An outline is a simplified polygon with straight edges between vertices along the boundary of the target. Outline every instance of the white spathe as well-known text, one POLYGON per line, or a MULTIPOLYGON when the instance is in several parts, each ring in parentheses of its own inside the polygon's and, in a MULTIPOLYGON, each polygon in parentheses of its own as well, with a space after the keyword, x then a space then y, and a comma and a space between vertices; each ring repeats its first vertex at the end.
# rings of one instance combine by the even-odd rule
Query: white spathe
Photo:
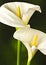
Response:
POLYGON ((30 54, 32 50, 32 54, 35 50, 40 50, 45 56, 46 54, 46 34, 43 32, 32 28, 26 27, 24 28, 22 28, 22 29, 15 32, 13 36, 14 38, 19 40, 23 42, 23 43, 27 49, 29 53, 30 54), (37 44, 38 45, 34 46, 31 44, 33 39, 35 35, 38 35, 38 39, 37 44))
POLYGON ((41 12, 40 6, 32 4, 21 2, 9 2, 11 3, 6 3, 1 6, 0 9, 0 22, 13 27, 24 27, 26 23, 26 25, 27 25, 29 21, 29 20, 33 14, 36 10, 40 12, 41 12), (21 17, 20 19, 17 15, 18 11, 17 12, 18 5, 20 7, 21 17))

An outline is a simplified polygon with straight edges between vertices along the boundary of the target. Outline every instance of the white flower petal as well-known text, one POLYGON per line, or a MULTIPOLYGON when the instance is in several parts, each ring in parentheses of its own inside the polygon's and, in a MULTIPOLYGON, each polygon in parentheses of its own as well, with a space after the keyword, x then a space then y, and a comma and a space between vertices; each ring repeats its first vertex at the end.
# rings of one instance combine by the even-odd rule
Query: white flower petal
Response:
POLYGON ((45 56, 46 54, 46 39, 45 41, 46 37, 38 46, 38 50, 40 50, 45 56))
POLYGON ((36 50, 37 50, 35 46, 32 46, 31 48, 33 56, 36 50))
POLYGON ((24 25, 24 23, 27 24, 28 23, 31 16, 32 16, 35 11, 37 10, 37 11, 40 11, 41 12, 40 6, 37 5, 33 5, 34 4, 24 3, 24 2, 10 2, 10 3, 7 3, 3 5, 0 7, 0 10, 2 11, 0 12, 2 16, 0 16, 0 20, 3 23, 14 27, 23 27, 24 25), (20 11, 21 11, 21 17, 22 17, 22 20, 17 16, 17 13, 18 11, 17 11, 18 6, 20 7, 20 11), (3 18, 3 20, 2 20, 2 16, 6 17, 6 20, 4 20, 5 18, 3 18), (11 23, 11 20, 12 20, 12 23, 11 23), (8 20, 9 17, 9 20, 8 20), (1 12, 2 12, 2 13, 1 12), (5 15, 4 15, 5 14, 5 15), (23 21, 22 21, 23 20, 23 21), (3 21, 3 22, 2 21, 3 21), (10 22, 10 23, 9 23, 10 22))
POLYGON ((24 43, 23 43, 29 52, 30 52, 31 49, 32 53, 34 52, 34 48, 31 48, 31 44, 34 36, 37 34, 39 39, 38 42, 37 47, 36 45, 36 49, 40 50, 42 53, 46 55, 46 34, 38 30, 27 27, 24 28, 15 32, 13 36, 14 36, 14 38, 19 40, 23 42, 26 42, 24 43), (27 43, 27 44, 26 45, 26 43, 27 43))
POLYGON ((41 12, 40 6, 36 5, 31 5, 29 6, 33 6, 29 8, 27 12, 23 14, 22 20, 23 20, 25 24, 29 24, 28 23, 31 17, 34 13, 36 10, 40 12, 41 12))
POLYGON ((15 32, 13 36, 14 38, 19 39, 20 41, 27 42, 28 43, 29 42, 30 38, 28 39, 28 37, 30 36, 30 28, 27 27, 25 27, 15 32), (29 34, 28 33, 29 33, 29 34), (27 42, 28 41, 28 42, 27 42))
MULTIPOLYGON (((32 49, 30 48, 30 45, 27 43, 27 41, 25 41, 25 39, 23 39, 23 35, 26 38, 26 35, 28 36, 26 31, 24 30, 25 28, 23 30, 21 29, 21 30, 19 30, 14 33, 13 37, 16 39, 20 40, 20 41, 22 41, 23 44, 24 44, 24 45, 27 49, 30 52, 31 51, 33 52, 34 51, 34 47, 32 47, 32 49), (24 33, 26 33, 26 35, 24 33), (21 37, 22 36, 22 37, 21 37), (23 40, 22 39, 23 39, 23 40)), ((29 30, 30 28, 26 27, 26 29, 29 32, 29 30)), ((28 37, 27 37, 28 38, 28 37)), ((26 39, 27 40, 27 39, 26 39)), ((29 40, 29 39, 28 39, 29 40)))
POLYGON ((28 52, 28 61, 32 60, 33 55, 32 54, 32 50, 29 45, 28 43, 22 42, 26 48, 28 52))
POLYGON ((4 7, 0 7, 0 22, 13 27, 23 27, 24 25, 23 21, 13 13, 4 7))
POLYGON ((11 2, 9 3, 4 4, 0 7, 4 7, 7 8, 7 9, 15 14, 17 14, 17 8, 15 3, 11 2))
POLYGON ((41 11, 40 6, 28 3, 22 2, 13 2, 14 5, 15 3, 17 7, 20 6, 21 10, 23 13, 23 14, 27 12, 29 8, 30 9, 31 8, 32 10, 32 8, 39 11, 40 13, 41 11))
POLYGON ((27 43, 23 42, 23 43, 26 48, 28 52, 28 61, 31 61, 33 57, 37 51, 37 48, 35 46, 29 47, 31 46, 27 43))
POLYGON ((14 2, 14 5, 15 3, 17 7, 20 6, 21 13, 22 19, 24 22, 25 24, 25 22, 28 23, 30 18, 36 10, 40 12, 41 12, 40 6, 36 5, 23 2, 14 2))
POLYGON ((30 44, 31 44, 33 39, 35 35, 38 35, 39 40, 43 38, 42 37, 46 34, 38 30, 27 27, 25 27, 23 28, 22 29, 15 32, 13 36, 15 37, 13 38, 19 39, 21 41, 26 42, 30 44))

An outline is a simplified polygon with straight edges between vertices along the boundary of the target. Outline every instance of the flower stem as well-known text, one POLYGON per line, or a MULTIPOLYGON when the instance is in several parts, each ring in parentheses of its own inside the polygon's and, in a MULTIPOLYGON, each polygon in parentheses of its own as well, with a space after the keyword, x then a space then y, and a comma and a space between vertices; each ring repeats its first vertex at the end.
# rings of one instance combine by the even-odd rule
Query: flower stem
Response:
POLYGON ((30 65, 30 63, 32 59, 32 52, 31 54, 29 50, 28 52, 28 56, 27 65, 30 65))
POLYGON ((30 65, 30 61, 27 61, 27 65, 30 65))
POLYGON ((20 65, 20 52, 21 44, 19 40, 18 39, 17 51, 17 65, 20 65))

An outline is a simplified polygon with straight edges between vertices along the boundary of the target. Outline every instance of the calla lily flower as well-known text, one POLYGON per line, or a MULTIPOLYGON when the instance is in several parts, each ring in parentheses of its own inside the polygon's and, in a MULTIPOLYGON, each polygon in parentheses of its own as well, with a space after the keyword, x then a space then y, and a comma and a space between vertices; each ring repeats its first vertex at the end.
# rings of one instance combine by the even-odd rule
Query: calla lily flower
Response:
POLYGON ((13 27, 23 27, 28 24, 29 21, 34 12, 37 11, 41 12, 40 6, 32 4, 21 2, 12 2, 4 4, 0 7, 0 22, 13 27))
POLYGON ((29 27, 24 27, 26 28, 22 28, 22 29, 15 32, 13 36, 14 38, 19 40, 24 44, 28 51, 28 57, 29 55, 28 60, 29 61, 30 61, 38 49, 40 51, 45 55, 46 55, 46 34, 43 32, 29 27))

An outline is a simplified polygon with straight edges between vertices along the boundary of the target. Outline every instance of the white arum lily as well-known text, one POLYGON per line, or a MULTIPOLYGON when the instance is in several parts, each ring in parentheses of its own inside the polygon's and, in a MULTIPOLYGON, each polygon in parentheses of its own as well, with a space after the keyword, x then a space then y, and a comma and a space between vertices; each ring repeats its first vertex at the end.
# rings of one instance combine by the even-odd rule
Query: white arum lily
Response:
MULTIPOLYGON (((19 27, 20 30, 22 27, 26 27, 27 26, 30 19, 34 12, 37 11, 41 12, 40 6, 27 3, 21 2, 10 2, 12 3, 7 3, 1 6, 0 9, 0 22, 13 27, 16 27, 16 31, 19 27)), ((18 51, 17 55, 18 53, 17 58, 17 65, 19 65, 20 60, 19 62, 20 49, 20 42, 18 42, 18 50, 16 51, 18 51)))
POLYGON ((0 22, 13 27, 23 27, 28 24, 29 21, 34 12, 37 11, 41 12, 40 6, 27 3, 21 2, 9 2, 11 3, 7 3, 1 6, 0 9, 0 22))
POLYGON ((22 41, 23 45, 24 44, 28 51, 28 61, 30 61, 38 49, 39 50, 45 55, 46 55, 46 34, 45 33, 35 29, 28 27, 24 27, 26 28, 22 28, 22 29, 15 32, 14 34, 14 38, 19 40, 22 41))

